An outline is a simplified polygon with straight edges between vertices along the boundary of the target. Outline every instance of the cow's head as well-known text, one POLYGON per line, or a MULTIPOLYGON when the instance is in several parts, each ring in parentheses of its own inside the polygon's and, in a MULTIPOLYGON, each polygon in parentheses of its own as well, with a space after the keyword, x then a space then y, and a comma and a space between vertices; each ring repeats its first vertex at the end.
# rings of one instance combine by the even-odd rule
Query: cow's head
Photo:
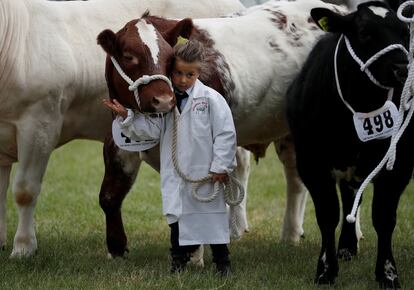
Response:
POLYGON ((369 70, 377 81, 382 85, 388 87, 395 87, 400 86, 405 80, 407 76, 407 66, 408 62, 407 53, 404 49, 408 49, 409 35, 408 25, 399 20, 395 12, 386 4, 382 2, 373 1, 364 3, 359 5, 357 11, 345 16, 337 14, 327 9, 321 8, 316 8, 311 11, 312 17, 319 27, 328 32, 336 32, 345 35, 357 57, 364 63, 383 49, 391 45, 395 48, 381 55, 369 65, 369 70))
POLYGON ((145 13, 140 19, 129 21, 117 34, 110 30, 104 30, 98 36, 98 44, 107 52, 106 68, 105 72, 110 98, 115 98, 126 107, 148 113, 169 112, 175 105, 175 97, 167 73, 173 52, 172 48, 175 44, 179 35, 188 38, 193 27, 191 19, 184 19, 180 21, 167 20, 149 15, 149 13, 145 13))

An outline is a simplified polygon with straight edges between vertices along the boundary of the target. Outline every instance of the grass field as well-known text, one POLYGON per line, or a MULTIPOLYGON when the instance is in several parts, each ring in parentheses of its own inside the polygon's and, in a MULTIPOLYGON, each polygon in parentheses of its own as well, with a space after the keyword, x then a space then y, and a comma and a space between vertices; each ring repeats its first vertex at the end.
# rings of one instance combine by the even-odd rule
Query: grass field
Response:
MULTIPOLYGON (((313 285, 317 256, 319 252, 319 231, 316 224, 313 205, 309 197, 306 213, 305 228, 305 238, 298 247, 279 242, 279 235, 285 203, 285 185, 282 170, 272 149, 267 151, 267 156, 257 167, 253 162, 249 187, 248 214, 251 230, 239 241, 232 242, 230 246, 234 275, 226 279, 218 278, 214 273, 209 250, 205 253, 206 267, 202 270, 192 268, 180 275, 169 275, 169 230, 161 213, 161 203, 158 174, 147 166, 143 166, 135 185, 123 203, 123 213, 130 251, 126 259, 107 260, 106 255, 104 215, 99 206, 98 196, 103 173, 102 144, 88 141, 75 141, 54 152, 50 161, 36 209, 36 228, 39 248, 36 255, 27 259, 8 259, 17 223, 17 215, 11 191, 8 195, 8 244, 5 251, 0 252, 0 289, 319 289, 328 287, 317 287, 313 285)), ((360 244, 360 255, 350 262, 340 261, 340 271, 335 289, 377 289, 373 274, 376 254, 376 236, 371 224, 370 212, 371 194, 369 190, 364 196, 362 208, 362 228, 365 238, 360 244)), ((414 256, 413 252, 414 238, 414 189, 411 185, 402 197, 398 213, 398 221, 394 236, 394 252, 400 275, 400 280, 404 289, 414 289, 414 256)))

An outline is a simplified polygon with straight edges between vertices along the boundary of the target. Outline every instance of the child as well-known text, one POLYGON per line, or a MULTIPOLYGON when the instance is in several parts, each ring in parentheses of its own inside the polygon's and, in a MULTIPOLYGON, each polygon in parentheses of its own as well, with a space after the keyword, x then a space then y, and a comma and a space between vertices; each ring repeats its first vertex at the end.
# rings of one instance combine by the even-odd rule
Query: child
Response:
POLYGON ((206 86, 198 79, 203 61, 203 48, 201 43, 192 39, 184 43, 177 44, 174 48, 174 56, 171 75, 177 101, 175 112, 171 112, 162 118, 149 117, 124 108, 119 102, 106 100, 104 104, 118 114, 117 120, 124 134, 132 139, 139 140, 141 136, 150 136, 156 139, 160 139, 161 181, 161 188, 163 200, 163 212, 166 216, 171 230, 171 249, 172 263, 171 272, 179 272, 184 270, 192 252, 196 250, 200 244, 210 244, 216 269, 219 274, 226 276, 230 273, 229 251, 227 247, 230 238, 227 210, 222 192, 215 200, 204 204, 192 197, 191 192, 194 184, 185 181, 177 173, 172 160, 172 147, 174 119, 174 114, 177 114, 177 140, 176 151, 178 163, 182 172, 194 179, 198 179, 212 173, 212 183, 205 184, 198 188, 198 195, 207 195, 213 192, 213 182, 224 182, 228 180, 228 173, 232 171, 236 164, 236 133, 230 109, 224 98, 216 91, 206 86))

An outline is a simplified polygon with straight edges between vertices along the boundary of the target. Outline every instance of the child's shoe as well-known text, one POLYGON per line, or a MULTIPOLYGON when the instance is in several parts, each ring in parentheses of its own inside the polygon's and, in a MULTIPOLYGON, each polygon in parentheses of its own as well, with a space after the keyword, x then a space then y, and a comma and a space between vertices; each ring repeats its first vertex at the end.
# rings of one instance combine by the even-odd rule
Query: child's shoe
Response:
POLYGON ((180 255, 173 255, 172 258, 171 268, 170 272, 173 273, 180 273, 184 271, 189 260, 189 257, 180 255))
POLYGON ((230 261, 228 257, 222 259, 220 259, 215 262, 216 264, 216 270, 218 274, 222 277, 227 277, 231 275, 231 265, 230 261))

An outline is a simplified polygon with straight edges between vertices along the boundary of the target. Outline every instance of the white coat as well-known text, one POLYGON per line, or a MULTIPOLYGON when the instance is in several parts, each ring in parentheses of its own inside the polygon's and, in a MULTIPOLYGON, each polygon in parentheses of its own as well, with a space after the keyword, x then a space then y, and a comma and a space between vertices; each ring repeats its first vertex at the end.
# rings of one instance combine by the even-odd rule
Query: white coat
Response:
MULTIPOLYGON (((177 174, 172 161, 172 139, 174 115, 171 111, 163 117, 151 117, 141 114, 131 114, 124 120, 118 116, 119 126, 125 135, 135 140, 160 139, 161 186, 163 205, 163 214, 176 217, 179 223, 179 245, 205 244, 229 244, 229 230, 227 209, 224 200, 224 195, 220 194, 214 201, 207 203, 198 202, 191 195, 193 184, 186 182, 177 174)), ((182 172, 194 179, 206 176, 209 172, 222 173, 230 173, 236 165, 236 136, 234 123, 230 109, 224 98, 216 91, 197 80, 181 114, 175 109, 178 115, 177 158, 182 172)), ((198 195, 209 195, 213 190, 213 184, 205 184, 198 189, 198 195)))

